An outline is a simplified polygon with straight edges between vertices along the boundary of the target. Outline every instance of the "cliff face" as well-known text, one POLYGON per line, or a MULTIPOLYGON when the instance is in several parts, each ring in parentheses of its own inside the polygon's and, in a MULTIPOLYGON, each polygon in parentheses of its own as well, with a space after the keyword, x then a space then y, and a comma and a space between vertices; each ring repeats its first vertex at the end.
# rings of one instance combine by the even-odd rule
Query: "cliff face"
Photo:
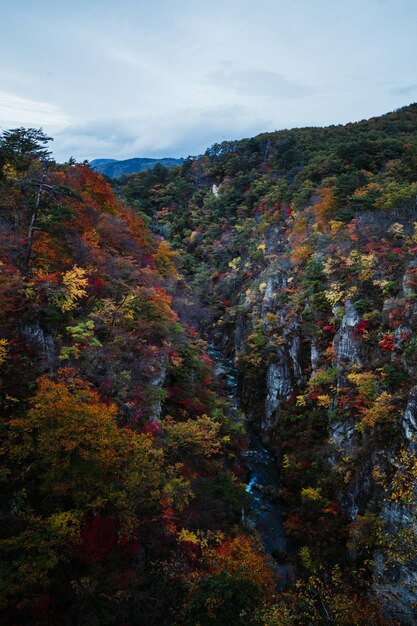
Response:
MULTIPOLYGON (((345 293, 335 285, 330 268, 335 268, 331 255, 321 251, 312 255, 307 263, 316 262, 325 268, 316 293, 328 299, 328 310, 309 301, 304 264, 288 266, 287 254, 291 252, 291 233, 288 238, 288 252, 278 261, 268 264, 253 284, 253 291, 264 290, 262 299, 256 298, 239 323, 239 339, 236 346, 238 362, 243 363, 242 379, 254 389, 246 393, 248 410, 256 413, 255 422, 264 441, 270 443, 287 461, 280 474, 288 477, 287 488, 293 490, 286 451, 290 449, 295 467, 303 453, 322 464, 321 471, 301 479, 301 492, 312 485, 321 494, 335 497, 341 508, 347 534, 346 545, 353 563, 368 540, 365 520, 378 528, 374 549, 373 588, 390 615, 404 623, 413 623, 416 617, 412 607, 416 604, 416 562, 412 546, 416 540, 415 491, 415 453, 417 406, 417 394, 413 379, 416 318, 415 294, 412 288, 414 261, 402 262, 394 269, 385 257, 373 258, 371 268, 366 269, 369 259, 362 260, 362 274, 345 293), (308 414, 312 415, 314 429, 320 430, 323 418, 327 424, 318 449, 311 442, 317 432, 309 436, 305 433, 293 444, 289 443, 289 420, 294 419, 293 411, 302 425, 308 414), (259 386, 263 391, 263 410, 251 408, 251 399, 259 386), (395 294, 384 298, 383 286, 393 278, 395 273, 395 294), (289 299, 285 297, 290 283, 292 293, 289 299), (251 329, 242 335, 242 328, 251 329), (263 341, 256 340, 263 332, 263 341)), ((379 243, 394 249, 407 241, 413 249, 413 221, 417 214, 400 219, 398 212, 389 225, 384 215, 384 232, 378 228, 379 243), (390 232, 402 232, 401 244, 398 237, 388 244, 390 232)), ((354 235, 348 258, 360 256, 368 249, 370 240, 363 237, 362 220, 366 225, 367 215, 355 225, 360 237, 354 235)), ((299 513, 301 506, 295 506, 293 492, 288 505, 299 513)))
POLYGON ((278 455, 287 513, 286 528, 300 572, 338 565, 346 576, 361 576, 362 584, 373 589, 391 615, 405 624, 414 623, 416 546, 415 486, 417 477, 414 440, 417 429, 417 393, 414 379, 417 363, 417 109, 415 105, 397 113, 347 127, 290 131, 215 146, 203 157, 162 180, 160 174, 137 179, 142 198, 158 232, 167 233, 179 253, 183 270, 211 315, 204 327, 225 353, 235 356, 242 407, 263 439, 278 455))

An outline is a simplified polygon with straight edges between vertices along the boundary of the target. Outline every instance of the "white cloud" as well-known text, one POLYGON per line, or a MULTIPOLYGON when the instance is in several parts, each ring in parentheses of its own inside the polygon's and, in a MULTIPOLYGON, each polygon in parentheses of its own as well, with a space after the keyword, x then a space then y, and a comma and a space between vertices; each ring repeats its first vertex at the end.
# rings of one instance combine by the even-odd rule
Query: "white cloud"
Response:
POLYGON ((56 130, 65 126, 69 123, 69 118, 56 105, 40 101, 22 97, 9 93, 0 91, 0 117, 1 123, 4 128, 19 126, 46 126, 56 130))
POLYGON ((176 157, 194 155, 204 152, 207 147, 218 141, 252 135, 271 125, 271 120, 240 105, 184 108, 176 108, 161 115, 157 112, 152 115, 148 113, 134 117, 96 121, 92 120, 82 125, 67 127, 57 134, 55 144, 57 159, 65 159, 71 155, 78 159, 108 157, 122 159, 140 155, 153 157, 172 156, 176 157))

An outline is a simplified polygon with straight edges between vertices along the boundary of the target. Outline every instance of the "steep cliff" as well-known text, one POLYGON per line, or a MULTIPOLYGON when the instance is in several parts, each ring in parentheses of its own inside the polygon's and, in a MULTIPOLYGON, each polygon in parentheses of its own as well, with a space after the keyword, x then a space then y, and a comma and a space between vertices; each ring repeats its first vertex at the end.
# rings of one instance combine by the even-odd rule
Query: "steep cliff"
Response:
POLYGON ((358 590, 377 594, 389 614, 407 624, 415 622, 417 597, 414 581, 416 535, 415 504, 416 468, 414 439, 416 431, 415 376, 417 360, 417 108, 416 104, 391 114, 360 123, 324 129, 301 129, 262 135, 253 139, 215 145, 203 157, 169 173, 145 173, 131 177, 119 190, 151 218, 154 230, 169 238, 178 252, 182 268, 206 310, 201 327, 225 353, 236 358, 241 404, 257 431, 278 456, 287 512, 286 528, 301 578, 322 568, 340 567, 346 580, 356 578, 358 590))

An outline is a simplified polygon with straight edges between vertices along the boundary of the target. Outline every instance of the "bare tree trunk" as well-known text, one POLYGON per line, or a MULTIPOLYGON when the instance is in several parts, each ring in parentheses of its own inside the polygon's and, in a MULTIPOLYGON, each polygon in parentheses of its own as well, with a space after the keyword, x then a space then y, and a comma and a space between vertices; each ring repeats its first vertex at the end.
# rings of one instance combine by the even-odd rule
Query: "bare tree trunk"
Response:
POLYGON ((32 215, 29 227, 27 241, 27 248, 25 261, 24 266, 24 272, 28 273, 29 269, 31 253, 32 253, 33 239, 34 232, 36 228, 36 222, 37 220, 41 202, 41 198, 44 188, 44 183, 46 176, 46 172, 45 169, 42 173, 41 179, 38 184, 38 187, 35 204, 34 211, 32 215))

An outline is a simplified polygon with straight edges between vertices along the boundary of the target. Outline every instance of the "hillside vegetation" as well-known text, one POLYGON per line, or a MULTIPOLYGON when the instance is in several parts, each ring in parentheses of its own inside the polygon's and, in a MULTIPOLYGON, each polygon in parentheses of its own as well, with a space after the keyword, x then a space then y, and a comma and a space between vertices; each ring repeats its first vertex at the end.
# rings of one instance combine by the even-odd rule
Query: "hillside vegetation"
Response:
POLYGON ((288 130, 213 146, 203 156, 171 169, 160 167, 125 177, 111 186, 87 165, 53 163, 48 152, 49 139, 41 131, 18 129, 5 132, 0 139, 0 360, 1 452, 0 611, 4 624, 250 626, 415 624, 417 547, 415 437, 417 429, 417 104, 385 116, 345 126, 288 130), (288 548, 268 556, 246 516, 252 503, 245 491, 244 457, 249 453, 244 417, 276 456, 281 484, 269 496, 283 504, 288 548), (239 411, 222 389, 207 353, 208 342, 237 365, 239 411))
POLYGON ((417 104, 381 117, 344 126, 287 130, 212 146, 202 158, 187 161, 179 170, 148 172, 126 178, 117 189, 157 232, 168 239, 178 254, 181 270, 208 311, 201 327, 225 352, 234 357, 239 368, 241 405, 263 438, 278 455, 287 515, 285 525, 292 544, 291 559, 302 579, 336 567, 344 579, 370 589, 386 607, 389 614, 407 624, 414 622, 416 601, 415 442, 417 415, 416 359, 417 295, 417 104))
POLYGON ((195 329, 176 313, 176 299, 185 307, 189 293, 175 267, 168 244, 154 239, 141 218, 119 201, 103 178, 84 165, 57 165, 48 158, 47 139, 40 131, 18 129, 4 133, 0 145, 0 275, 0 353, 1 457, 0 611, 5 624, 172 624, 185 611, 191 591, 203 581, 214 581, 225 570, 238 590, 241 579, 259 604, 272 584, 263 553, 249 536, 243 536, 238 525, 245 498, 237 452, 246 444, 242 427, 226 415, 227 403, 215 396, 209 359, 195 329))

